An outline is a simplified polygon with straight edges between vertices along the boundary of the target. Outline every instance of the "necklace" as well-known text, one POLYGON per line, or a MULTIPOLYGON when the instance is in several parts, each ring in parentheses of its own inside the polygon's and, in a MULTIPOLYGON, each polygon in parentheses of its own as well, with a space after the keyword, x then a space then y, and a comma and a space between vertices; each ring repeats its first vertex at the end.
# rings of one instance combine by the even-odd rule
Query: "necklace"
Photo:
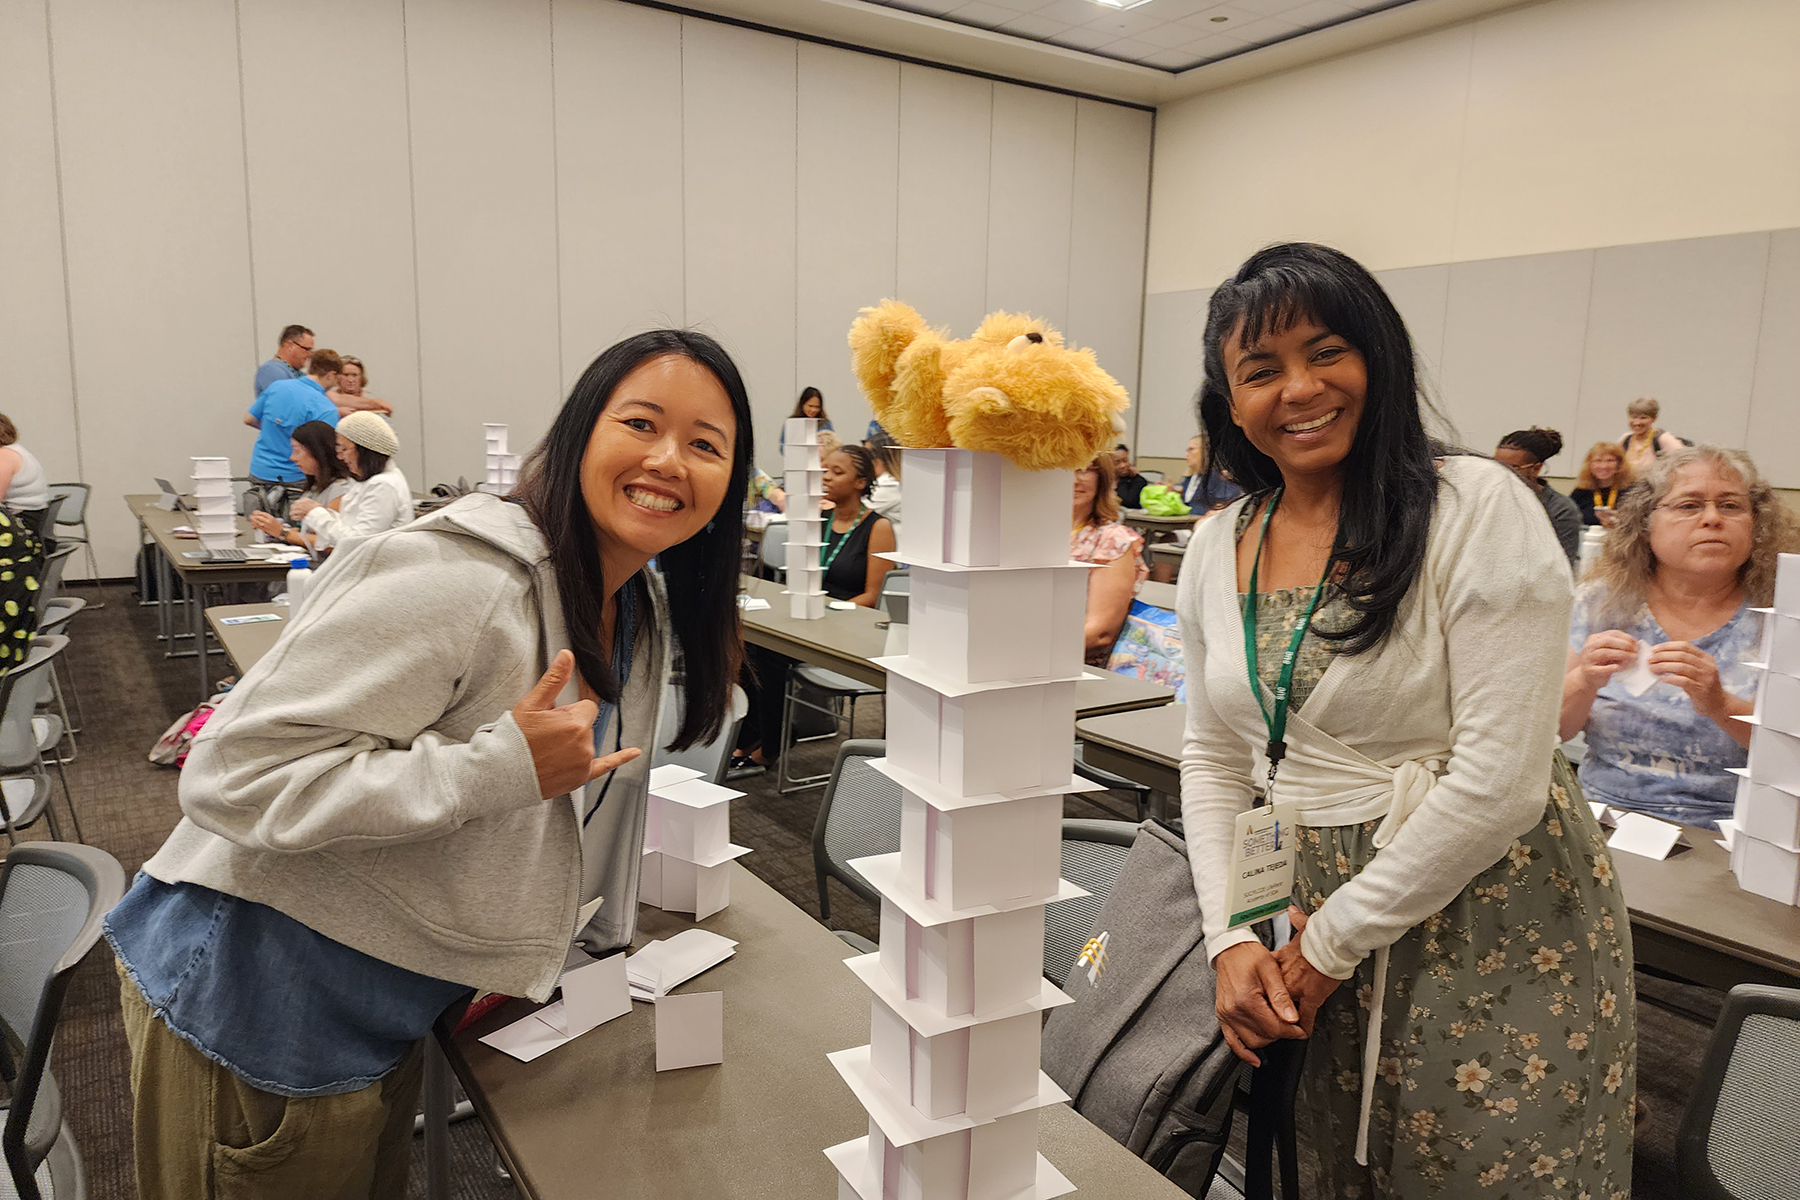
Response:
POLYGON ((821 559, 821 572, 827 571, 861 522, 864 514, 864 508, 859 499, 856 515, 849 528, 840 534, 834 529, 835 521, 827 525, 826 538, 826 547, 821 559))

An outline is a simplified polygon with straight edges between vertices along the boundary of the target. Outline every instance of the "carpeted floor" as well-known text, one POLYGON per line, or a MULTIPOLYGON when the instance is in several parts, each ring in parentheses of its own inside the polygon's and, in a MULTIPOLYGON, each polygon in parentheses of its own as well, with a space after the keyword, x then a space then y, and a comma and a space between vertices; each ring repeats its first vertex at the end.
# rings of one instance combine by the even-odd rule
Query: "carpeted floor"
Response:
MULTIPOLYGON (((171 721, 194 706, 196 681, 192 659, 166 660, 155 637, 154 609, 139 608, 129 586, 81 587, 72 594, 105 601, 105 608, 85 610, 73 623, 69 658, 85 713, 78 757, 67 772, 86 840, 113 853, 131 874, 154 852, 178 818, 175 771, 148 763, 146 752, 171 721)), ((134 1196, 128 1058, 120 1022, 118 992, 110 953, 103 942, 76 971, 63 1011, 53 1062, 71 1124, 87 1163, 90 1194, 97 1200, 132 1200, 134 1196)), ((1640 1007, 1640 1085, 1650 1113, 1638 1132, 1634 1198, 1674 1198, 1674 1144, 1680 1113, 1704 1048, 1719 994, 1640 977, 1640 991, 1708 1016, 1705 1022, 1645 1004, 1640 1007)), ((779 797, 765 775, 738 783, 748 794, 732 806, 733 837, 756 851, 744 864, 811 914, 819 913, 810 842, 820 793, 816 790, 779 797)), ((496 1174, 494 1155, 477 1120, 454 1128, 454 1194, 461 1200, 511 1197, 517 1193, 496 1174)), ((851 892, 832 883, 831 925, 876 937, 877 914, 851 892)), ((1094 800, 1069 798, 1068 816, 1128 817, 1125 800, 1103 793, 1094 800)), ((797 748, 796 766, 809 772, 828 768, 832 750, 828 744, 797 748)), ((881 704, 864 703, 858 736, 881 736, 881 704)), ((423 1197, 423 1168, 416 1145, 411 1196, 423 1197)), ((49 837, 42 821, 25 837, 49 837)))

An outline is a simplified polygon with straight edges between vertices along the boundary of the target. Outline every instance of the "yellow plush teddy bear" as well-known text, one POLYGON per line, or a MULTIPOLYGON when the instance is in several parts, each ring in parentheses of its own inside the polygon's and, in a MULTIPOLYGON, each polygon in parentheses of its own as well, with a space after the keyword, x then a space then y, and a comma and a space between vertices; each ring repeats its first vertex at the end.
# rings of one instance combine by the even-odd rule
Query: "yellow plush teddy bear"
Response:
POLYGON ((987 317, 968 341, 956 341, 928 327, 921 316, 905 303, 889 300, 863 311, 849 333, 854 370, 878 421, 901 445, 916 448, 954 447, 1000 454, 1027 470, 1076 469, 1087 465, 1125 429, 1121 415, 1130 402, 1124 389, 1100 367, 1091 351, 1065 346, 1061 335, 1034 317, 998 312, 987 317))

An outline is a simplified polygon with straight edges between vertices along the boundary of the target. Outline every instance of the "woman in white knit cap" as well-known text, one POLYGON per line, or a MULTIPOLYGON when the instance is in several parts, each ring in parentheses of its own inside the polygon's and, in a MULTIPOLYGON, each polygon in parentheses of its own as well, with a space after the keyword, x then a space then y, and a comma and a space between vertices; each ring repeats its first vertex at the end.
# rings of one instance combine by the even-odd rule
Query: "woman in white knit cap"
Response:
POLYGON ((341 501, 337 511, 304 498, 294 502, 291 513, 321 549, 381 533, 408 523, 414 517, 413 502, 408 481, 393 459, 399 448, 397 437, 388 422, 374 412, 352 412, 337 424, 337 452, 356 481, 341 501))

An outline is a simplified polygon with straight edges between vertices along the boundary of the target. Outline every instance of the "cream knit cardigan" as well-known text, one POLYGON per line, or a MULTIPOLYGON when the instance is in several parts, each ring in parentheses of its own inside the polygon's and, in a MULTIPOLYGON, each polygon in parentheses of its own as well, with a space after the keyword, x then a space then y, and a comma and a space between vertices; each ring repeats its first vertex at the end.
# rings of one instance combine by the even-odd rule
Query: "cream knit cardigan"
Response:
MULTIPOLYGON (((1334 660, 1286 731, 1289 748, 1276 785, 1277 799, 1299 801, 1301 824, 1332 827, 1386 817, 1372 862, 1330 896, 1304 929, 1302 952, 1312 965, 1332 978, 1349 978, 1361 961, 1444 907, 1544 816, 1573 595, 1568 568, 1541 505, 1507 469, 1487 459, 1446 457, 1422 571, 1402 604, 1390 637, 1374 651, 1334 660)), ((1178 607, 1188 671, 1187 727, 1181 771, 1184 826, 1210 957, 1255 935, 1224 927, 1228 843, 1234 819, 1266 777, 1266 727, 1248 683, 1236 574, 1235 522, 1243 500, 1198 527, 1179 578, 1178 607)))

